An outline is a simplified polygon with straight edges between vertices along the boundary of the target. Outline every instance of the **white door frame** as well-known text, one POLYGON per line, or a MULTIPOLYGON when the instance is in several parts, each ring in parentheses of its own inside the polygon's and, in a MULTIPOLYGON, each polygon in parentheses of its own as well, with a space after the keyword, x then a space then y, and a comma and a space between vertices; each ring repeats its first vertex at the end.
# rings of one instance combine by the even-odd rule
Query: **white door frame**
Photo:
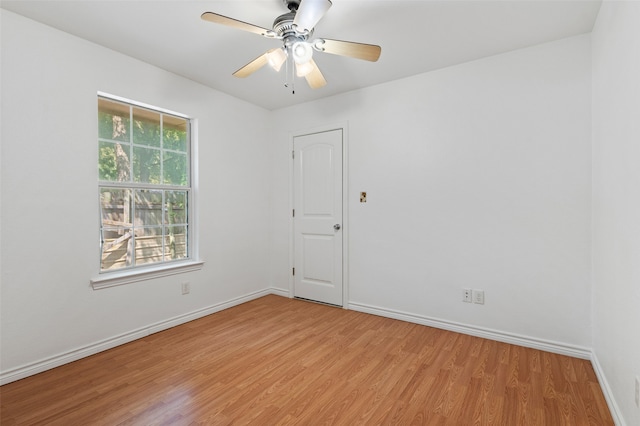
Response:
POLYGON ((348 183, 348 122, 319 126, 304 130, 294 131, 290 133, 289 142, 289 154, 291 161, 289 161, 289 297, 294 298, 294 285, 295 283, 293 273, 295 254, 294 218, 292 213, 294 208, 294 163, 291 157, 294 150, 294 141, 296 137, 335 130, 342 130, 342 226, 343 248, 342 252, 343 260, 343 271, 342 275, 343 295, 343 302, 342 307, 348 310, 348 296, 349 258, 348 254, 350 225, 348 214, 348 202, 349 198, 348 183))

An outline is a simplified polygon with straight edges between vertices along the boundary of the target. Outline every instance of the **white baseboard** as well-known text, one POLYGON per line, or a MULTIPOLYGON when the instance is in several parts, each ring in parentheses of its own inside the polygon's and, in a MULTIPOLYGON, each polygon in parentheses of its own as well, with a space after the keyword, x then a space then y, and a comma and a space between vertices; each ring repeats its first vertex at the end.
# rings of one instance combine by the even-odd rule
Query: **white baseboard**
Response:
POLYGON ((273 293, 280 295, 279 289, 265 289, 242 296, 201 309, 165 320, 116 336, 57 355, 6 371, 0 372, 0 385, 2 385, 34 375, 45 371, 80 359, 98 353, 152 334, 229 308, 273 293))
POLYGON ((621 412, 616 402, 603 370, 594 351, 592 352, 591 361, 593 367, 608 406, 615 424, 617 426, 627 426, 621 412))
POLYGON ((589 360, 591 359, 591 350, 585 347, 540 339, 527 336, 459 323, 400 311, 358 303, 350 302, 347 308, 353 310, 371 314, 405 321, 470 335, 550 352, 589 360))
POLYGON ((272 294, 288 298, 292 298, 288 289, 276 288, 277 287, 272 287, 270 288, 269 289, 269 293, 272 294))

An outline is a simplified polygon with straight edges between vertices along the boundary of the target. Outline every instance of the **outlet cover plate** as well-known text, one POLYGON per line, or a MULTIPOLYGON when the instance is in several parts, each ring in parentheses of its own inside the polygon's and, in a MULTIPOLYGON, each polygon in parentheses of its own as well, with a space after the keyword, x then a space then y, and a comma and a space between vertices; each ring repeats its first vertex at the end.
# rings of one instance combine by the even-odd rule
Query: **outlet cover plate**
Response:
POLYGON ((484 304, 484 299, 485 301, 484 294, 484 290, 473 290, 473 302, 477 304, 484 304))

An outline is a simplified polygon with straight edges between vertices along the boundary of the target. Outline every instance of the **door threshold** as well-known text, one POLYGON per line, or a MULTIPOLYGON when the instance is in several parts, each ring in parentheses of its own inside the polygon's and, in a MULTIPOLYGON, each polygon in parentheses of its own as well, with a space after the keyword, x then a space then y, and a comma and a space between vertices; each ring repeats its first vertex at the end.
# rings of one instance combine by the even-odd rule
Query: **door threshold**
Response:
POLYGON ((343 308, 343 306, 315 300, 295 296, 294 299, 323 305, 331 307, 343 308))

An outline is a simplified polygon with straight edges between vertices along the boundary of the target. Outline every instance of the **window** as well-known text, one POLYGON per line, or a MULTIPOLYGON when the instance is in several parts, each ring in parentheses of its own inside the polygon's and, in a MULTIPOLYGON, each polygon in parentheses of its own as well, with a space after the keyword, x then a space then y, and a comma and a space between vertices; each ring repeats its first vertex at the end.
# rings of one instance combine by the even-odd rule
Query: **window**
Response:
POLYGON ((192 198, 190 170, 191 135, 189 119, 180 115, 101 96, 98 99, 98 154, 100 221, 100 272, 106 272, 187 260, 191 258, 191 240, 190 207, 192 198))

